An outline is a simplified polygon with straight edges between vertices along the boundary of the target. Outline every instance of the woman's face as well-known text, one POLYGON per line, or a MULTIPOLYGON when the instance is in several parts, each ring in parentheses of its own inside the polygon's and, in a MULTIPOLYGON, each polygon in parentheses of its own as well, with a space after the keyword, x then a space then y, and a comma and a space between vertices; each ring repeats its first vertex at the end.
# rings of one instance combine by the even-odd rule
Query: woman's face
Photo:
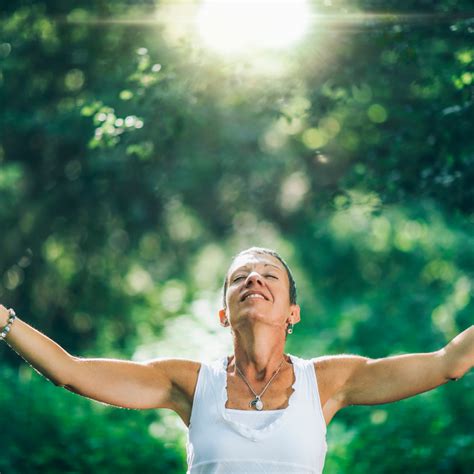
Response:
POLYGON ((228 276, 228 287, 226 297, 226 308, 220 311, 221 322, 226 318, 235 329, 242 324, 248 324, 249 320, 258 321, 273 326, 282 326, 285 330, 288 322, 295 323, 299 321, 299 305, 290 305, 289 288, 289 279, 285 268, 277 258, 266 254, 257 254, 247 253, 236 258, 229 269, 228 276))

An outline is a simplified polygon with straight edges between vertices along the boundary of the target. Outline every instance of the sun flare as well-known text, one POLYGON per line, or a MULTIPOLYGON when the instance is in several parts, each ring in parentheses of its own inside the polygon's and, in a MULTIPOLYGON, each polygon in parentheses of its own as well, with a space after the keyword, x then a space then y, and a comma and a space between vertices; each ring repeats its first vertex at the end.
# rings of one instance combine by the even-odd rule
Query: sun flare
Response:
POLYGON ((239 0, 204 0, 199 10, 196 20, 198 32, 204 43, 208 47, 222 53, 246 53, 258 50, 284 48, 302 37, 310 21, 310 9, 305 0, 239 0))

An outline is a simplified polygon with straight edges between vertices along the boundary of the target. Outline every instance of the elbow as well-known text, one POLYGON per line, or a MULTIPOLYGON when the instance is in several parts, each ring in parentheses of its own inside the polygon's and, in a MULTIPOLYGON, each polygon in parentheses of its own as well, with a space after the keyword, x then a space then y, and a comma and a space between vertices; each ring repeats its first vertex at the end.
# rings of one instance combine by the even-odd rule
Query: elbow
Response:
POLYGON ((472 326, 461 333, 449 342, 444 348, 439 351, 442 356, 444 363, 443 365, 450 380, 457 380, 462 377, 474 367, 474 326, 472 326))
POLYGON ((56 375, 51 381, 55 386, 68 389, 72 382, 71 377, 74 373, 77 366, 76 362, 77 358, 73 356, 69 356, 67 362, 56 375))
POLYGON ((445 376, 448 381, 456 381, 462 378, 472 367, 472 362, 468 358, 458 357, 453 357, 445 348, 440 351, 445 361, 445 376))
POLYGON ((463 377, 464 373, 456 372, 448 376, 448 380, 446 381, 457 381, 461 378, 463 377))
POLYGON ((75 393, 79 395, 81 394, 71 385, 66 384, 68 383, 55 383, 56 387, 60 387, 63 388, 69 392, 75 393))
POLYGON ((454 381, 456 381, 460 379, 469 371, 471 367, 461 365, 455 370, 451 371, 449 375, 449 380, 454 381))
POLYGON ((54 385, 54 386, 62 388, 66 388, 68 386, 63 380, 55 379, 50 379, 50 380, 54 385))

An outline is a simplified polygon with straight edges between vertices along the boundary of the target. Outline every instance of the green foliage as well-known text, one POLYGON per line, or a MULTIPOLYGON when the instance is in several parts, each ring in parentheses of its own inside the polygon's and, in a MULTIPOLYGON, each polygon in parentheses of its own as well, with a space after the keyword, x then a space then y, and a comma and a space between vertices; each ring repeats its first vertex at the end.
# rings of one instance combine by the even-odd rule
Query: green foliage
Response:
POLYGON ((474 444, 471 433, 472 417, 466 415, 469 410, 463 403, 456 403, 456 399, 465 400, 465 392, 473 388, 473 376, 463 384, 459 385, 452 382, 436 391, 423 394, 411 399, 392 404, 369 407, 354 407, 343 410, 334 423, 329 426, 328 435, 329 454, 325 470, 328 474, 343 472, 365 473, 369 470, 376 473, 418 472, 423 473, 445 473, 462 472, 474 462, 473 450, 474 444))
MULTIPOLYGON (((436 350, 472 322, 474 259, 473 75, 474 57, 472 20, 462 18, 472 7, 467 0, 383 2, 384 16, 357 16, 379 8, 373 1, 354 2, 319 2, 317 13, 335 15, 336 20, 315 24, 299 47, 264 58, 224 58, 204 50, 194 38, 172 34, 175 17, 155 25, 133 23, 134 18, 153 18, 157 7, 150 2, 112 3, 82 1, 72 9, 66 1, 8 2, 0 13, 0 301, 74 354, 125 358, 164 355, 161 351, 188 350, 186 355, 204 358, 212 346, 221 346, 223 330, 216 325, 220 285, 231 255, 250 245, 276 247, 295 270, 303 319, 288 342, 288 351, 306 356, 345 352, 373 357, 436 350)), ((164 426, 153 413, 105 408, 48 385, 39 378, 23 381, 5 368, 1 408, 11 442, 0 462, 1 471, 85 472, 105 463, 116 470, 183 469, 182 454, 149 437, 149 425, 164 426), (20 409, 6 413, 13 401, 20 409)), ((330 425, 327 472, 463 472, 473 469, 471 376, 414 399, 387 406, 345 409, 330 425)), ((3 345, 0 356, 12 370, 23 362, 3 345)))
POLYGON ((2 368, 1 375, 0 412, 5 424, 3 432, 5 440, 0 461, 1 472, 28 474, 40 472, 63 473, 74 473, 97 472, 103 473, 126 472, 144 472, 181 473, 186 469, 182 443, 177 439, 161 440, 152 435, 153 427, 160 421, 157 412, 147 411, 143 412, 115 408, 87 400, 47 383, 25 365, 21 372, 22 378, 10 369, 2 368))

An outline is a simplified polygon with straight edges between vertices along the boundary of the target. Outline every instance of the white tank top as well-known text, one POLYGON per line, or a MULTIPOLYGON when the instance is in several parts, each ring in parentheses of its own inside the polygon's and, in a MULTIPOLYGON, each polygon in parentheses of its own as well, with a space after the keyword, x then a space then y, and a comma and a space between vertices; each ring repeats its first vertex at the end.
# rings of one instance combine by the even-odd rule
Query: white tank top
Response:
POLYGON ((295 379, 288 407, 282 410, 249 411, 224 408, 227 401, 227 356, 212 363, 201 365, 196 386, 187 438, 187 448, 188 474, 226 474, 249 473, 321 474, 327 450, 326 437, 326 426, 321 406, 313 361, 300 358, 289 354, 294 370, 295 379))

